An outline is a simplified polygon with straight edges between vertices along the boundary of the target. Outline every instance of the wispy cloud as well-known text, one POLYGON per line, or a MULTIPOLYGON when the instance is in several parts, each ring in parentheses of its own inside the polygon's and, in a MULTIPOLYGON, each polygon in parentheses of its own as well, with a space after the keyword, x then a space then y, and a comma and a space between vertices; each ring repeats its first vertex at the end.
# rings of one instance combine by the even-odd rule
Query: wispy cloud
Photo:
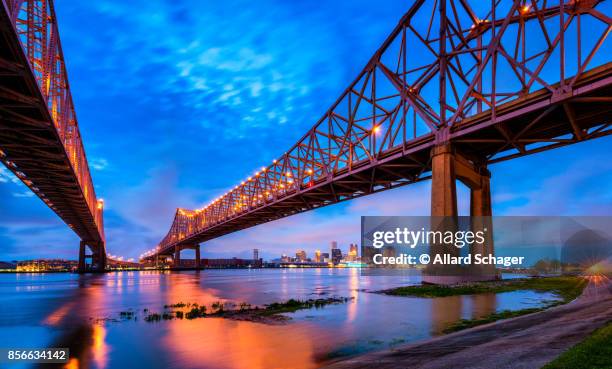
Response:
POLYGON ((90 167, 94 169, 99 171, 103 170, 107 168, 109 164, 107 159, 101 158, 92 158, 89 162, 90 167))
POLYGON ((17 198, 23 197, 21 198, 25 197, 29 198, 30 197, 34 197, 34 193, 32 191, 26 190, 28 191, 20 192, 14 192, 13 195, 15 197, 19 197, 17 198))

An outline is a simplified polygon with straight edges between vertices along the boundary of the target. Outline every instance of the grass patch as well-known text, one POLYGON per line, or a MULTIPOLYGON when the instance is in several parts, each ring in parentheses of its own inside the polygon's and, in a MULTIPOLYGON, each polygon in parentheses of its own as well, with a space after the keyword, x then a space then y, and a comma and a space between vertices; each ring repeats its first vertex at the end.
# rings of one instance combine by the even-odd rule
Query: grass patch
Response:
POLYGON ((515 291, 520 290, 532 290, 540 292, 550 292, 554 293, 565 301, 569 301, 579 296, 583 289, 587 285, 587 280, 581 277, 571 276, 564 276, 560 277, 535 278, 515 279, 501 281, 475 282, 449 286, 437 285, 421 285, 400 287, 381 291, 382 293, 397 296, 409 296, 430 298, 463 295, 468 295, 484 293, 498 293, 515 291))
POLYGON ((496 321, 520 316, 544 310, 546 308, 551 306, 547 305, 546 307, 536 308, 530 308, 518 310, 505 310, 497 313, 493 313, 489 315, 480 318, 470 319, 462 319, 456 322, 451 324, 444 329, 442 333, 450 333, 462 330, 489 323, 496 321))
POLYGON ((330 297, 332 298, 302 300, 292 299, 282 302, 276 302, 262 307, 253 305, 243 302, 237 305, 230 302, 225 303, 218 301, 212 304, 208 310, 206 306, 195 303, 180 303, 163 306, 166 309, 181 309, 183 310, 166 311, 161 314, 147 311, 148 309, 143 310, 147 313, 144 320, 148 322, 158 322, 162 320, 183 319, 193 319, 207 317, 222 317, 247 320, 260 320, 260 318, 283 318, 279 314, 294 312, 301 309, 318 308, 332 304, 338 304, 347 302, 353 298, 337 297, 330 297))
POLYGON ((607 325, 597 330, 583 341, 563 353, 559 357, 543 367, 542 369, 563 369, 567 368, 578 369, 588 369, 593 368, 608 369, 612 369, 612 324, 608 323, 607 325))
POLYGON ((475 319, 463 319, 451 324, 443 330, 443 333, 449 333, 504 319, 516 317, 544 310, 553 306, 564 304, 577 298, 588 283, 587 279, 576 276, 562 276, 556 277, 534 278, 484 282, 475 282, 451 286, 431 285, 408 286, 387 290, 381 292, 389 295, 422 297, 429 298, 486 293, 499 293, 523 290, 531 290, 539 292, 550 292, 558 296, 561 300, 553 301, 541 307, 510 311, 506 310, 475 319))
POLYGON ((273 303, 266 306, 261 312, 261 314, 266 315, 275 315, 285 313, 289 313, 294 312, 298 310, 314 308, 320 308, 327 305, 344 303, 348 302, 351 298, 343 298, 331 297, 333 298, 319 299, 314 299, 302 300, 290 299, 284 302, 278 303, 273 303))

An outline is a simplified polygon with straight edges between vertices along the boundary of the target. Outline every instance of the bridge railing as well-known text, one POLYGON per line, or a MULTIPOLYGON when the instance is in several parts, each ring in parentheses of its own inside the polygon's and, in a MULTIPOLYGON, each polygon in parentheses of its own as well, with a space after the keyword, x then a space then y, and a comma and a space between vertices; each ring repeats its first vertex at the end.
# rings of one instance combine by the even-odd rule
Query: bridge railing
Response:
POLYGON ((509 104, 515 104, 540 91, 561 98, 573 94, 573 89, 587 71, 609 62, 612 49, 608 36, 612 28, 612 21, 609 16, 610 5, 596 0, 549 1, 523 0, 507 1, 457 0, 427 1, 416 1, 358 76, 314 126, 289 151, 201 209, 190 211, 179 209, 175 215, 171 229, 157 247, 163 249, 205 229, 309 188, 341 174, 372 163, 390 153, 425 142, 448 140, 454 128, 481 117, 494 121, 509 104))
MULTIPOLYGON (((71 94, 54 8, 52 0, 2 0, 7 3, 10 13, 31 68, 51 116, 54 125, 80 186, 88 207, 96 223, 99 233, 104 241, 104 232, 102 215, 103 209, 103 203, 97 200, 89 169, 87 160, 81 137, 71 94)), ((50 200, 43 198, 46 203, 50 200)))

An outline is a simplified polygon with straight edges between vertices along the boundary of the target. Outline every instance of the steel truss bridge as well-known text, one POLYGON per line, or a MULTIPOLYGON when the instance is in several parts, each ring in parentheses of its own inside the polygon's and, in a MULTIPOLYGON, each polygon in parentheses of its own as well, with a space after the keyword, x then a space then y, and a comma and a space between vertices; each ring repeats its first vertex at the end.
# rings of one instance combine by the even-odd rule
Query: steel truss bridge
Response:
POLYGON ((453 215, 457 214, 455 180, 462 180, 471 190, 471 215, 491 215, 488 165, 611 134, 610 111, 612 107, 612 47, 609 36, 612 24, 610 3, 593 0, 552 1, 538 0, 421 0, 414 3, 355 79, 305 135, 285 153, 203 208, 195 210, 177 209, 170 231, 156 247, 142 255, 142 259, 150 261, 160 256, 174 255, 177 262, 182 248, 195 248, 198 256, 199 243, 253 226, 324 206, 432 178, 432 215, 453 215))
POLYGON ((0 7, 0 160, 9 169, 67 224, 81 238, 79 266, 80 270, 104 270, 106 262, 105 240, 103 222, 103 201, 96 197, 74 107, 53 4, 52 0, 1 0, 0 7), (86 246, 91 249, 92 255, 86 255, 86 246), (91 256, 91 262, 85 261, 91 256))

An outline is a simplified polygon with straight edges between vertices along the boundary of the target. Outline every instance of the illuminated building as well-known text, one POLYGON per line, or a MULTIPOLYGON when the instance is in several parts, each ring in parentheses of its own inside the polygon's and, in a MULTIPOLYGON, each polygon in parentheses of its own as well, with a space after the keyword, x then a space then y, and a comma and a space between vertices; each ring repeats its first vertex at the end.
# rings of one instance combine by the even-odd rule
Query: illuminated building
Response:
POLYGON ((315 256, 314 261, 318 263, 318 262, 322 262, 321 256, 321 252, 320 250, 316 250, 315 252, 315 256))
POLYGON ((357 244, 350 244, 349 248, 349 252, 346 260, 350 262, 357 261, 358 257, 358 248, 357 244))
POLYGON ((21 261, 17 263, 16 272, 56 272, 75 271, 78 265, 78 262, 73 260, 55 259, 38 259, 34 260, 21 261))
POLYGON ((329 262, 330 260, 330 254, 328 253, 321 253, 320 258, 321 258, 321 262, 329 262))
POLYGON ((296 258, 298 262, 306 262, 307 260, 307 256, 305 251, 303 250, 298 250, 296 253, 296 258))

